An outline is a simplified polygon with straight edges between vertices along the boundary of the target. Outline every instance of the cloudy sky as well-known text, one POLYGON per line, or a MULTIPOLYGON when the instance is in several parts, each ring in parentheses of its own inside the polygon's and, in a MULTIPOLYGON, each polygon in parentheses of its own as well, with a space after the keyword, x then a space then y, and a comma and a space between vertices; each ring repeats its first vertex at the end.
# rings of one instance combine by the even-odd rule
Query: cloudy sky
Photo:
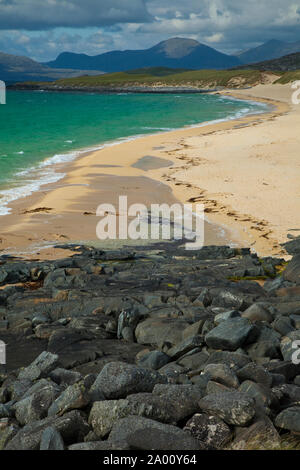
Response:
POLYGON ((300 40, 300 4, 299 0, 162 0, 0 0, 0 51, 13 54, 26 55, 40 61, 53 59, 64 50, 95 55, 111 50, 138 49, 148 48, 162 40, 177 36, 193 38, 224 52, 230 53, 252 47, 273 38, 291 42, 300 40))

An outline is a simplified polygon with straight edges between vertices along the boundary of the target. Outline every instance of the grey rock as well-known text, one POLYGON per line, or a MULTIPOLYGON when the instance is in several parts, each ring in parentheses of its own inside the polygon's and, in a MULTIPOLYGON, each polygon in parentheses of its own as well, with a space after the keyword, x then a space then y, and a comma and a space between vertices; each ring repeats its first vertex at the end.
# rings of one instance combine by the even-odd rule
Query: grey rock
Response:
POLYGON ((256 304, 251 305, 247 310, 243 312, 242 317, 246 318, 252 322, 255 322, 260 321, 270 323, 273 321, 273 317, 269 311, 262 305, 258 303, 254 303, 256 304))
POLYGON ((239 388, 240 383, 235 373, 228 365, 224 364, 208 364, 204 369, 204 373, 208 374, 212 380, 216 381, 230 388, 239 388))
POLYGON ((41 437, 40 450, 47 450, 51 451, 64 450, 64 443, 60 433, 53 427, 47 427, 43 432, 41 437))
POLYGON ((267 387, 261 384, 259 384, 249 380, 245 380, 239 388, 239 391, 251 397, 255 400, 256 404, 260 406, 261 407, 270 407, 274 398, 272 397, 271 390, 267 387))
POLYGON ((41 353, 31 365, 24 369, 19 373, 19 379, 28 379, 32 381, 40 378, 47 377, 51 371, 57 367, 58 363, 58 356, 49 352, 43 351, 45 352, 41 353))
POLYGON ((300 254, 296 254, 298 255, 294 256, 290 263, 288 265, 283 274, 283 278, 288 281, 290 281, 297 284, 298 286, 300 283, 300 254))
POLYGON ((190 370, 194 370, 202 368, 206 363, 209 357, 209 354, 204 351, 202 351, 194 354, 190 354, 186 355, 178 360, 178 364, 190 370))
POLYGON ((210 413, 217 416, 230 425, 245 426, 251 421, 255 414, 255 401, 246 394, 236 391, 228 392, 208 395, 200 400, 199 404, 201 409, 207 413, 210 413))
POLYGON ((37 391, 31 395, 27 397, 16 403, 15 408, 15 412, 16 418, 21 425, 23 425, 40 420, 46 417, 49 408, 59 393, 57 389, 51 385, 49 385, 37 391))
POLYGON ((283 336, 284 336, 293 331, 294 329, 290 318, 288 317, 277 317, 274 322, 273 324, 273 328, 283 336))
POLYGON ((186 339, 182 342, 172 348, 168 351, 168 355, 173 359, 171 360, 176 360, 180 357, 184 355, 194 349, 203 346, 204 341, 202 336, 198 335, 198 336, 191 337, 186 339))
POLYGON ((98 376, 91 390, 92 393, 96 389, 100 390, 106 399, 113 399, 122 398, 134 393, 145 392, 152 392, 152 391, 156 383, 166 383, 167 379, 157 372, 120 362, 111 362, 113 363, 106 364, 98 376))
POLYGON ((50 378, 59 385, 72 385, 79 381, 82 377, 80 373, 75 371, 72 371, 60 368, 56 368, 58 369, 53 370, 49 375, 50 378))
POLYGON ((218 417, 204 414, 195 414, 187 423, 184 428, 184 430, 189 432, 192 436, 203 443, 209 449, 221 449, 231 440, 232 434, 231 428, 218 417))
POLYGON ((215 325, 219 325, 220 323, 229 319, 240 317, 241 317, 241 315, 239 311, 235 310, 230 310, 225 312, 217 314, 214 319, 214 321, 215 325))
POLYGON ((81 409, 86 407, 89 403, 90 399, 86 385, 84 380, 69 386, 66 390, 62 392, 58 398, 53 402, 48 411, 48 416, 52 416, 56 415, 61 416, 67 412, 76 409, 81 409))
POLYGON ((234 351, 245 344, 251 340, 251 338, 254 343, 254 338, 250 336, 254 332, 254 328, 248 320, 243 318, 234 318, 222 322, 215 328, 206 335, 205 340, 206 344, 210 347, 216 349, 220 349, 225 350, 234 351))
POLYGON ((61 435, 66 445, 82 440, 89 431, 89 427, 84 419, 78 411, 72 411, 61 417, 49 417, 42 420, 33 422, 23 427, 9 442, 5 448, 5 450, 39 450, 42 435, 44 430, 50 426, 53 426, 61 435))
POLYGON ((272 423, 270 419, 265 415, 264 417, 258 420, 246 428, 236 428, 236 434, 235 438, 232 443, 229 447, 230 450, 279 450, 280 446, 280 437, 278 433, 272 423))
POLYGON ((299 433, 300 431, 300 407, 298 406, 296 407, 291 407, 284 410, 276 417, 275 424, 277 427, 294 432, 299 433))
POLYGON ((241 368, 237 373, 237 375, 241 382, 248 380, 251 380, 259 384, 266 385, 264 386, 271 387, 272 385, 273 379, 271 373, 265 368, 254 363, 250 363, 241 368))
POLYGON ((189 324, 188 322, 180 319, 166 318, 148 318, 148 319, 138 324, 138 325, 135 331, 135 335, 138 343, 141 344, 148 345, 159 346, 165 342, 169 342, 173 346, 179 343, 182 339, 182 332, 189 324))
POLYGON ((251 362, 251 360, 247 355, 238 353, 238 352, 216 351, 211 354, 208 359, 207 364, 216 364, 220 363, 223 364, 227 364, 232 370, 236 371, 240 369, 246 365, 251 362))
POLYGON ((138 365, 143 368, 157 370, 161 368, 165 365, 170 362, 171 358, 166 354, 160 351, 152 351, 149 353, 145 354, 139 362, 138 365))

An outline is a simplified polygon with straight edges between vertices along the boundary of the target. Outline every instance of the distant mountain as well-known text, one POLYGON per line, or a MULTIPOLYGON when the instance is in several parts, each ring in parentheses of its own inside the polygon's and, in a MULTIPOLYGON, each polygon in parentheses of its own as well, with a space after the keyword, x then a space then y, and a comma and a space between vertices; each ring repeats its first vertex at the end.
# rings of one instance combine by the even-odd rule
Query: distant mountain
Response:
POLYGON ((94 75, 99 74, 99 71, 95 71, 69 70, 59 69, 57 70, 46 66, 26 57, 13 55, 0 52, 0 80, 4 80, 5 82, 30 81, 53 81, 62 78, 71 78, 83 75, 94 75))
POLYGON ((243 66, 239 66, 238 69, 254 69, 264 71, 291 71, 300 70, 300 52, 294 54, 290 54, 279 58, 267 61, 257 62, 259 63, 250 64, 243 66))
POLYGON ((162 42, 149 49, 143 50, 136 50, 114 51, 94 56, 65 52, 59 55, 56 60, 45 63, 46 66, 58 68, 78 68, 86 70, 101 70, 108 73, 150 67, 161 67, 192 69, 223 69, 236 66, 241 63, 239 58, 221 53, 212 48, 193 40, 178 38, 174 38, 162 42))
POLYGON ((236 56, 242 63, 247 64, 255 63, 274 59, 291 54, 295 53, 300 52, 300 41, 293 43, 287 43, 277 40, 270 40, 262 45, 244 52, 236 54, 236 56))

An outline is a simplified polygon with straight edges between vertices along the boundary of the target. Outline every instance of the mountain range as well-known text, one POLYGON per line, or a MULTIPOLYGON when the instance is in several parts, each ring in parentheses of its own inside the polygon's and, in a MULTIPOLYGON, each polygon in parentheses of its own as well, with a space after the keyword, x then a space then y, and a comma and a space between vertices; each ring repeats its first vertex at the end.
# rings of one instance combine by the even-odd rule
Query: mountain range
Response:
POLYGON ((86 75, 98 75, 102 73, 108 73, 133 70, 152 67, 161 67, 173 69, 185 69, 189 70, 245 68, 245 64, 250 64, 248 68, 270 67, 270 70, 294 70, 298 67, 298 58, 289 55, 300 52, 300 41, 293 43, 287 43, 276 40, 269 41, 258 47, 233 55, 227 55, 197 41, 183 38, 174 38, 161 42, 150 49, 138 50, 113 51, 94 56, 67 52, 60 54, 56 60, 45 63, 39 63, 26 57, 11 55, 0 52, 0 79, 8 82, 25 81, 51 81, 63 78, 71 78, 86 75), (278 60, 270 64, 262 64, 263 61, 278 60), (287 59, 277 61, 283 56, 288 56, 287 59))
POLYGON ((244 64, 248 64, 280 58, 280 57, 295 53, 300 52, 300 41, 293 43, 288 43, 273 39, 257 47, 238 54, 235 56, 244 64))
POLYGON ((8 83, 18 81, 33 81, 37 80, 44 81, 52 81, 61 78, 71 78, 80 76, 85 74, 92 75, 99 75, 99 71, 74 70, 56 69, 48 67, 27 57, 8 54, 0 52, 0 79, 8 83))
POLYGON ((56 60, 46 63, 47 67, 64 68, 74 68, 100 70, 107 73, 149 67, 157 67, 162 66, 171 68, 200 69, 223 69, 236 66, 241 63, 238 57, 227 55, 220 52, 195 40, 180 38, 173 38, 162 42, 149 49, 143 50, 136 50, 114 51, 94 56, 65 52, 59 55, 56 60))

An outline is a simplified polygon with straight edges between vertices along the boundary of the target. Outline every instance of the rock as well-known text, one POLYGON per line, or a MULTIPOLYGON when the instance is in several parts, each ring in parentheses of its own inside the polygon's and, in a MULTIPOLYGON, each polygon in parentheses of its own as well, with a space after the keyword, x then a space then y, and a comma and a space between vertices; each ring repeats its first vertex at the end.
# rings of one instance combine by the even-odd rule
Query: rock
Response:
POLYGON ((143 368, 157 370, 161 368, 165 365, 170 362, 171 358, 166 354, 162 352, 158 351, 152 351, 144 355, 138 363, 139 366, 143 368))
POLYGON ((134 312, 122 311, 120 315, 119 314, 117 329, 117 335, 118 339, 124 338, 124 328, 130 328, 130 331, 133 332, 140 320, 140 316, 138 313, 134 312))
POLYGON ((204 373, 209 374, 210 378, 215 381, 220 383, 230 388, 239 388, 240 383, 236 375, 232 369, 228 365, 224 364, 207 364, 204 369, 204 373))
POLYGON ((290 318, 295 328, 298 330, 300 329, 300 315, 291 315, 290 318))
POLYGON ((199 369, 205 365, 209 357, 208 353, 207 353, 203 351, 193 354, 189 354, 184 356, 177 361, 179 365, 180 365, 190 370, 195 370, 199 369))
POLYGON ((127 326, 122 329, 121 336, 124 341, 130 342, 134 342, 135 338, 134 337, 134 332, 132 328, 128 326, 127 326))
POLYGON ((180 439, 184 439, 186 436, 191 437, 188 433, 179 428, 172 425, 163 424, 150 419, 138 416, 129 416, 120 420, 115 423, 109 436, 109 442, 127 442, 134 433, 139 432, 145 430, 152 430, 158 432, 166 432, 174 438, 177 437, 180 439))
POLYGON ((255 414, 255 403, 253 399, 246 394, 236 391, 221 393, 211 394, 201 399, 199 403, 201 409, 207 413, 210 413, 217 416, 230 425, 245 426, 251 421, 255 414))
POLYGON ((254 328, 248 320, 243 318, 234 318, 222 322, 215 328, 206 335, 205 340, 206 344, 210 347, 216 349, 220 349, 225 350, 234 351, 246 344, 250 341, 254 342, 255 338, 253 336, 254 328))
POLYGON ((269 407, 272 403, 272 398, 271 390, 267 387, 261 384, 259 384, 249 380, 245 380, 239 388, 239 391, 251 397, 255 400, 256 404, 262 407, 269 407))
POLYGON ((185 340, 191 337, 201 334, 202 328, 204 324, 205 320, 203 319, 202 319, 197 322, 190 325, 186 328, 184 330, 182 334, 182 339, 185 340))
POLYGON ((228 425, 224 423, 221 419, 217 417, 204 414, 195 414, 187 423, 184 428, 184 430, 189 432, 191 435, 202 443, 209 449, 221 449, 230 441, 232 436, 232 432, 228 425))
POLYGON ((300 407, 298 406, 294 406, 296 407, 291 407, 284 410, 276 417, 275 424, 278 427, 282 429, 289 430, 289 431, 299 433, 300 431, 300 407))
POLYGON ((53 427, 47 427, 43 432, 41 437, 40 450, 49 450, 53 451, 60 450, 64 450, 64 443, 62 438, 59 432, 53 427))
POLYGON ((20 428, 17 424, 8 420, 7 421, 6 423, 0 423, 0 450, 4 450, 8 443, 18 432, 20 428))
POLYGON ((204 342, 203 337, 198 335, 198 336, 191 337, 186 339, 182 342, 172 348, 168 351, 168 355, 173 359, 171 360, 176 360, 178 359, 192 350, 196 348, 198 348, 202 346, 204 342))
POLYGON ((294 364, 293 362, 289 361, 278 361, 274 362, 270 362, 270 364, 267 364, 266 367, 271 374, 280 374, 284 376, 286 380, 286 381, 290 381, 294 379, 299 373, 300 375, 300 364, 294 364))
POLYGON ((295 330, 293 326, 290 318, 286 317, 277 317, 274 322, 272 326, 273 326, 273 328, 283 336, 285 336, 289 333, 295 330))
POLYGON ((217 314, 214 319, 214 321, 215 325, 219 325, 220 323, 229 319, 240 317, 241 317, 241 315, 239 311, 235 310, 230 310, 225 312, 217 314))
POLYGON ((230 450, 279 450, 280 446, 280 437, 278 433, 269 418, 265 417, 262 419, 260 419, 247 428, 236 428, 236 436, 233 442, 229 447, 230 450))
POLYGON ((216 382, 212 380, 209 380, 206 387, 206 391, 205 395, 207 395, 232 391, 232 389, 220 383, 216 382))
POLYGON ((131 449, 140 450, 165 450, 174 451, 180 448, 182 451, 191 450, 202 450, 203 448, 199 442, 187 433, 181 430, 181 436, 179 433, 175 433, 173 427, 169 425, 164 425, 164 429, 157 429, 149 427, 136 431, 127 437, 127 441, 131 449))
POLYGON ((263 385, 267 387, 271 387, 272 385, 273 380, 272 376, 268 370, 262 366, 260 366, 254 363, 250 363, 241 368, 237 373, 237 377, 241 380, 239 381, 243 382, 247 380, 250 380, 263 385))
POLYGON ((59 390, 51 385, 49 385, 37 391, 31 395, 17 402, 15 406, 15 412, 16 418, 21 425, 23 425, 40 420, 46 417, 49 408, 58 395, 59 394, 59 390))
POLYGON ((78 411, 72 411, 61 417, 49 417, 42 420, 33 422, 23 427, 9 442, 5 448, 5 450, 39 450, 42 435, 44 430, 51 426, 55 428, 61 435, 64 442, 68 445, 78 441, 82 441, 84 437, 89 431, 89 427, 84 419, 78 411))
POLYGON ((247 310, 243 312, 242 317, 247 319, 252 322, 255 322, 260 321, 270 323, 273 321, 273 317, 269 311, 261 304, 257 303, 256 303, 252 305, 247 309, 247 310))
POLYGON ((72 371, 60 368, 56 368, 58 369, 53 370, 49 375, 50 378, 59 385, 72 385, 79 381, 82 377, 81 374, 75 371, 72 371))
POLYGON ((183 320, 168 318, 150 318, 140 323, 139 323, 135 331, 135 335, 138 343, 148 345, 159 346, 165 342, 169 342, 173 347, 180 342, 182 338, 182 332, 189 324, 183 320))
POLYGON ((22 370, 19 374, 19 379, 27 379, 32 381, 40 378, 47 377, 51 371, 57 367, 58 363, 58 356, 49 352, 44 351, 44 352, 40 354, 32 364, 26 368, 22 370))
POLYGON ((284 280, 292 282, 297 284, 298 286, 300 283, 300 254, 296 254, 298 255, 294 256, 283 273, 283 276, 284 280))
POLYGON ((71 385, 53 402, 48 411, 48 416, 52 416, 56 415, 61 416, 67 412, 76 409, 80 409, 84 408, 89 404, 90 398, 88 393, 89 389, 87 385, 85 380, 71 385))
POLYGON ((161 422, 166 423, 174 424, 186 418, 199 410, 198 402, 201 397, 201 393, 198 387, 187 385, 157 385, 153 393, 141 393, 128 396, 127 399, 100 401, 102 402, 95 402, 92 407, 89 418, 89 423, 98 437, 103 438, 107 436, 115 422, 121 419, 131 415, 141 416, 161 422))
POLYGON ((156 383, 166 383, 167 379, 159 373, 121 362, 112 362, 105 365, 101 372, 96 379, 96 380, 91 389, 92 394, 96 389, 100 390, 103 395, 106 399, 112 399, 123 398, 131 394, 142 392, 152 392, 152 391, 156 383))
POLYGON ((220 363, 223 364, 227 364, 232 370, 236 371, 240 369, 246 365, 251 362, 251 360, 247 355, 238 353, 238 352, 216 351, 210 355, 208 361, 207 359, 207 364, 216 364, 220 363))

